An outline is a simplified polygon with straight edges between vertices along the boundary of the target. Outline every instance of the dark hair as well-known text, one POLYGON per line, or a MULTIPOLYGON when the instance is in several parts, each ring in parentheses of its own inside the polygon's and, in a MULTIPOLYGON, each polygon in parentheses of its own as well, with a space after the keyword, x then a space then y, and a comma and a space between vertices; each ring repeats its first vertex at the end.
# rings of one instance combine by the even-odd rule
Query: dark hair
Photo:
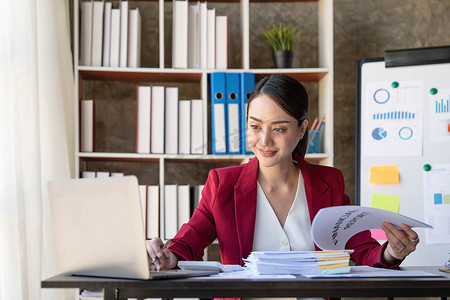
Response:
MULTIPOLYGON (((294 78, 281 74, 275 74, 265 77, 258 82, 251 93, 249 99, 247 113, 247 120, 248 118, 248 113, 250 105, 253 99, 261 95, 266 95, 270 98, 289 115, 298 120, 298 126, 301 126, 302 122, 308 117, 309 107, 309 100, 307 92, 304 86, 294 78)), ((294 150, 298 154, 302 157, 304 157, 307 149, 308 141, 308 131, 306 131, 303 137, 299 142, 294 150)))

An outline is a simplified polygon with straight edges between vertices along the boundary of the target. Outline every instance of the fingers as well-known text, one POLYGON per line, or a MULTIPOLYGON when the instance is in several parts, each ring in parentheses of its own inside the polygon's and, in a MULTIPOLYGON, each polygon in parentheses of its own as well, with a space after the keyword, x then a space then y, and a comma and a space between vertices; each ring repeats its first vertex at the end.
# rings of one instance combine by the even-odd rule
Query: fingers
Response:
POLYGON ((395 226, 388 222, 383 222, 382 228, 385 232, 389 243, 386 249, 393 258, 399 259, 403 259, 412 252, 415 251, 416 247, 419 242, 418 234, 408 226, 402 223, 400 229, 396 228, 395 226))
POLYGON ((159 256, 159 258, 155 263, 157 270, 170 269, 175 268, 177 265, 178 260, 176 256, 170 250, 166 249, 165 248, 162 252, 161 256, 159 256))
POLYGON ((163 243, 161 239, 157 237, 156 237, 149 240, 147 240, 146 243, 147 252, 149 257, 149 268, 153 270, 157 269, 158 265, 156 264, 155 263, 162 254, 161 249, 163 247, 163 243))
POLYGON ((160 238, 156 237, 146 241, 147 252, 149 257, 149 268, 152 270, 156 270, 171 269, 176 267, 178 262, 178 257, 169 250, 165 248, 163 242, 160 238))
POLYGON ((401 227, 404 232, 406 232, 407 235, 411 242, 418 244, 419 242, 419 238, 418 234, 407 225, 405 224, 401 224, 401 227))

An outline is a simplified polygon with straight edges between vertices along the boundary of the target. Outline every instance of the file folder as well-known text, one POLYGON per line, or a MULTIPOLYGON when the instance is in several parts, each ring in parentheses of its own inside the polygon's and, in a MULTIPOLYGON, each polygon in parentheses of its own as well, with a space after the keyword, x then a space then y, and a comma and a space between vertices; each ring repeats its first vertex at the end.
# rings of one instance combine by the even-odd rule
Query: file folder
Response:
POLYGON ((226 113, 226 102, 225 91, 226 87, 225 74, 224 72, 219 72, 215 73, 210 73, 210 86, 211 110, 212 132, 212 154, 227 154, 227 149, 226 122, 227 118, 226 113))
POLYGON ((255 77, 254 73, 246 73, 244 72, 240 74, 240 93, 241 91, 240 99, 241 103, 240 108, 241 117, 240 118, 241 145, 241 154, 253 154, 248 144, 247 135, 247 115, 248 103, 250 95, 255 85, 255 77))
POLYGON ((241 149, 240 128, 240 86, 240 78, 239 73, 226 73, 226 92, 227 118, 228 122, 226 130, 228 150, 227 153, 230 154, 239 154, 241 149))

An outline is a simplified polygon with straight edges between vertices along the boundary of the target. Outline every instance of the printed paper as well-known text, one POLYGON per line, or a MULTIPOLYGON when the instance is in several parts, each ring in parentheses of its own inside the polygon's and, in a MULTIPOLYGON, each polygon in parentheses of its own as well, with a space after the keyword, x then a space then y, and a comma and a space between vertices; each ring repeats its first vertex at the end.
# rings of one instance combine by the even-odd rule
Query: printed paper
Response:
POLYGON ((426 233, 426 244, 441 244, 450 243, 450 164, 431 164, 431 169, 428 171, 423 171, 424 175, 424 205, 425 219, 433 226, 433 230, 428 230, 426 233))
POLYGON ((394 213, 386 210, 369 207, 355 206, 335 206, 321 209, 316 215, 313 221, 311 231, 313 240, 320 249, 333 250, 345 249, 346 242, 354 235, 362 231, 372 229, 381 229, 381 225, 385 221, 389 222, 398 227, 403 223, 412 227, 418 227, 433 228, 430 225, 400 214, 394 213))
POLYGON ((389 82, 368 82, 366 91, 364 110, 362 113, 364 120, 363 136, 365 137, 362 156, 422 156, 423 122, 424 92, 424 85, 423 81, 407 81, 389 82))

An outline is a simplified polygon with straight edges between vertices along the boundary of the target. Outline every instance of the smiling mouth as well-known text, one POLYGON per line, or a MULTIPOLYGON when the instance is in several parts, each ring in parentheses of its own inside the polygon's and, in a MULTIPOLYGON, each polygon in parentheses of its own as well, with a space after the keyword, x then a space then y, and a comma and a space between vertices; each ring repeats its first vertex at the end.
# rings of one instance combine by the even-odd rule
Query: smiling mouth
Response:
POLYGON ((277 151, 266 151, 259 149, 258 149, 261 154, 266 157, 269 157, 275 155, 277 151))

